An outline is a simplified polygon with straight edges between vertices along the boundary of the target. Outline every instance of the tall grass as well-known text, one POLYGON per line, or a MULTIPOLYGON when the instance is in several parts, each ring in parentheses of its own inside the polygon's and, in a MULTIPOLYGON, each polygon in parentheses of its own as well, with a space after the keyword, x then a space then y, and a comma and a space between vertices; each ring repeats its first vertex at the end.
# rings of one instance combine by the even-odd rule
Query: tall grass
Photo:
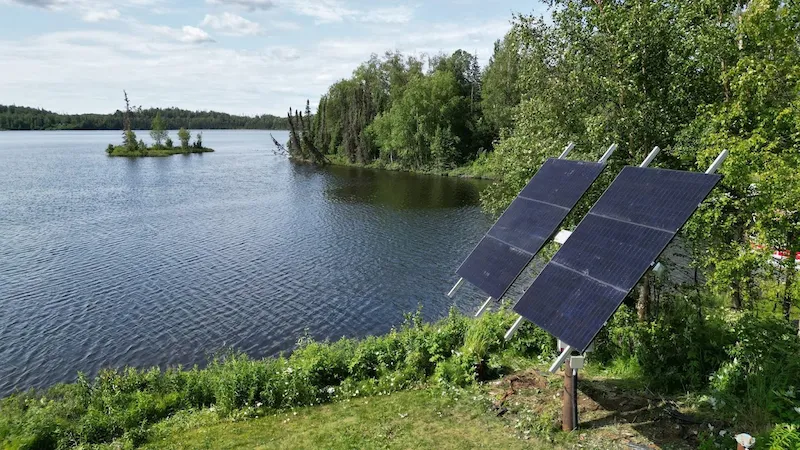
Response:
MULTIPOLYGON (((536 326, 525 322, 513 340, 507 343, 502 336, 516 316, 504 310, 473 319, 454 311, 436 323, 423 323, 420 314, 409 314, 403 324, 385 335, 323 343, 303 337, 290 355, 256 360, 232 351, 212 359, 206 368, 106 369, 92 379, 79 374, 76 382, 57 385, 46 390, 17 393, 0 401, 0 448, 53 449, 123 440, 135 446, 145 440, 152 426, 177 413, 211 407, 221 416, 237 417, 335 401, 360 396, 385 394, 430 383, 463 386, 508 372, 507 361, 550 359, 555 353, 555 340, 536 326)), ((748 314, 733 314, 719 308, 707 308, 693 319, 680 309, 696 304, 693 299, 673 299, 671 308, 655 323, 639 323, 630 309, 623 307, 596 340, 596 351, 591 358, 658 392, 698 392, 717 417, 743 424, 754 432, 765 431, 777 423, 800 424, 800 341, 785 321, 748 314)), ((775 441, 794 439, 796 428, 775 428, 775 441)))
MULTIPOLYGON (((488 314, 475 321, 452 310, 447 318, 427 325, 421 321, 419 313, 408 316, 404 324, 386 335, 359 340, 343 339, 332 343, 301 339, 292 355, 256 360, 234 351, 213 359, 206 368, 184 370, 180 368, 140 370, 131 368, 102 370, 92 381, 81 374, 75 383, 57 385, 47 390, 18 393, 0 401, 0 446, 25 449, 50 449, 107 442, 121 437, 136 445, 145 439, 150 426, 180 411, 212 407, 222 415, 230 415, 243 408, 256 408, 264 412, 306 405, 313 405, 361 395, 372 395, 406 389, 429 381, 465 384, 501 371, 489 362, 494 354, 518 352, 518 346, 506 345, 502 335, 514 319, 508 312, 488 314)), ((542 330, 528 325, 520 331, 521 339, 544 342, 549 339, 542 330)))

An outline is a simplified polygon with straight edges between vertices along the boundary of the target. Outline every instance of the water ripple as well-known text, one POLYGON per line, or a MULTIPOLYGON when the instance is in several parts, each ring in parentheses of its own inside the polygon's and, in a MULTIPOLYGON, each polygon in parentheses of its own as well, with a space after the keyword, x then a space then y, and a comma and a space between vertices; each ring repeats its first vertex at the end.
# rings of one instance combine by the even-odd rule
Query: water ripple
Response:
MULTIPOLYGON (((454 302, 443 295, 455 280, 454 269, 490 224, 476 205, 479 182, 342 168, 322 170, 292 165, 271 153, 269 133, 254 131, 206 131, 203 139, 218 151, 213 154, 137 160, 107 158, 102 150, 119 136, 117 132, 0 132, 0 394, 74 379, 79 370, 93 375, 102 367, 204 364, 210 354, 231 346, 258 357, 290 350, 306 328, 314 338, 326 339, 386 332, 421 304, 427 321, 443 316, 454 302)), ((480 294, 465 288, 455 305, 472 310, 480 300, 480 294)))

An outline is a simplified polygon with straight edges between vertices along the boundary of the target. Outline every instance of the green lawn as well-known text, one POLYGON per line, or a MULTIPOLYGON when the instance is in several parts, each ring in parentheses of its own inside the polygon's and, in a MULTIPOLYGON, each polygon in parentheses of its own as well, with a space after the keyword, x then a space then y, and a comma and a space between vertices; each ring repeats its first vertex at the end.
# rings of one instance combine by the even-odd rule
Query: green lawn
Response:
MULTIPOLYGON (((447 449, 492 448, 496 449, 549 448, 551 446, 519 438, 514 429, 488 412, 487 405, 476 397, 460 398, 451 394, 444 395, 438 390, 413 390, 385 396, 358 398, 333 404, 297 409, 293 412, 237 422, 226 421, 204 426, 202 418, 175 421, 165 426, 145 448, 158 449, 272 449, 319 449, 428 448, 447 449)), ((208 420, 213 421, 209 413, 208 420)))

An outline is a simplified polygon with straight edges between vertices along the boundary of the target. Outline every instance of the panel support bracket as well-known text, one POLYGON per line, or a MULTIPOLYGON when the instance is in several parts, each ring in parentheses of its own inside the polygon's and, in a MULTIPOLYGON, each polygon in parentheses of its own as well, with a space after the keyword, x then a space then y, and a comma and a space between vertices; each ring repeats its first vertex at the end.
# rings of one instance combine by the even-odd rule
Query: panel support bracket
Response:
POLYGON ((461 277, 446 295, 447 295, 448 298, 453 298, 456 292, 462 285, 464 281, 464 277, 461 277))
POLYGON ((606 163, 618 146, 616 143, 613 143, 606 151, 603 156, 602 156, 598 162, 601 163, 606 163))
POLYGON ((554 373, 558 370, 561 365, 570 357, 573 350, 574 350, 572 346, 567 346, 549 368, 549 372, 554 373))
POLYGON ((722 151, 707 170, 706 170, 705 174, 715 174, 721 165, 729 155, 729 151, 727 149, 722 151))
POLYGON ((570 152, 575 146, 574 142, 569 142, 568 144, 558 158, 559 159, 565 159, 570 152))
POLYGON ((489 304, 493 299, 490 295, 487 299, 482 305, 478 311, 476 312, 475 317, 479 317, 484 313, 487 308, 489 304))
POLYGON ((644 168, 649 166, 650 164, 656 157, 660 152, 660 148, 661 147, 655 146, 645 159, 640 165, 639 167, 644 168))

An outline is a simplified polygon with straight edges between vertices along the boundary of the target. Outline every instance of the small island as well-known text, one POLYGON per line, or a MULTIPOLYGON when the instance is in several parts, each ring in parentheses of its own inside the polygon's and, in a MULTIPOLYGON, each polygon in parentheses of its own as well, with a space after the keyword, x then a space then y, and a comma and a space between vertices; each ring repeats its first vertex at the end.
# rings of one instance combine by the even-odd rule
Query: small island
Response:
POLYGON ((183 127, 178 131, 178 137, 180 141, 180 146, 176 147, 170 137, 159 111, 152 121, 150 135, 154 144, 148 147, 142 139, 137 140, 135 132, 131 129, 130 108, 127 93, 125 92, 126 111, 124 117, 123 145, 109 144, 105 152, 110 156, 133 157, 157 157, 170 156, 176 154, 183 154, 213 152, 211 148, 203 147, 202 140, 202 133, 198 133, 194 142, 190 144, 191 132, 183 127))

